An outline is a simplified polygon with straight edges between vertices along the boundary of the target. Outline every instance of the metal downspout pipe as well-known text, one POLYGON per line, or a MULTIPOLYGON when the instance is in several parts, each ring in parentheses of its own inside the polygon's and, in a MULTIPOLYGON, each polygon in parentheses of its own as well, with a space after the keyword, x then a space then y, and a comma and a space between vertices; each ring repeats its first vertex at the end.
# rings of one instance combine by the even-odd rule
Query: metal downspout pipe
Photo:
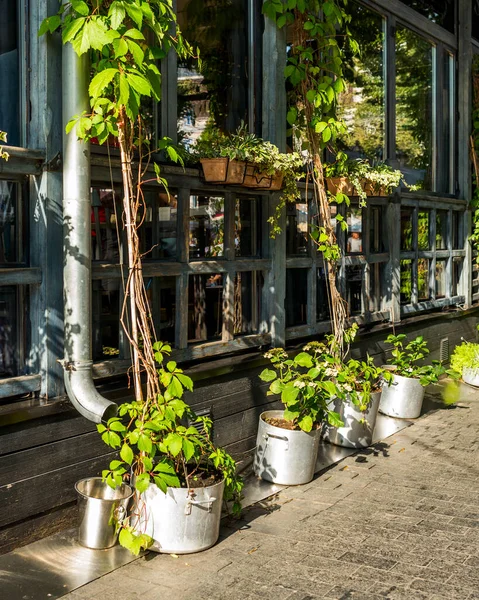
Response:
MULTIPOLYGON (((79 413, 91 421, 99 423, 117 414, 117 405, 105 398, 96 390, 92 376, 92 339, 91 324, 92 320, 91 287, 91 221, 90 180, 90 152, 88 144, 78 140, 74 128, 70 134, 63 134, 63 197, 64 313, 65 356, 63 361, 65 386, 69 398, 79 413)), ((88 52, 79 58, 69 43, 63 45, 62 62, 62 109, 63 123, 66 124, 71 118, 89 110, 88 84, 89 80, 89 67, 88 52)))

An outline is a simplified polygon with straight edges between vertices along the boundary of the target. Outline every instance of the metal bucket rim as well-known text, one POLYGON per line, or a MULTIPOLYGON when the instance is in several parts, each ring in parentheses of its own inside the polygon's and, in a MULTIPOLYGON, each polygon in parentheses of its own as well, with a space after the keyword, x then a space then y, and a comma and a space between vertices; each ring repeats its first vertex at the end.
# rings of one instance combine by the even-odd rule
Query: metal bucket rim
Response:
POLYGON ((97 500, 103 502, 118 502, 127 500, 131 498, 135 492, 134 488, 126 483, 120 484, 125 487, 125 491, 128 494, 117 498, 96 498, 85 493, 81 491, 78 487, 82 482, 96 480, 108 485, 104 482, 102 477, 88 477, 77 481, 74 486, 76 491, 81 497, 86 499, 89 501, 93 501, 97 500), (129 490, 129 492, 126 491, 129 490))
POLYGON ((313 435, 320 434, 321 430, 321 423, 318 422, 316 423, 317 427, 316 429, 312 429, 310 432, 306 432, 300 429, 296 430, 281 428, 266 422, 265 415, 270 415, 274 413, 278 415, 284 415, 284 410, 268 410, 270 411, 265 411, 260 414, 260 419, 269 427, 280 432, 286 432, 290 435, 313 435))
POLYGON ((218 487, 224 485, 225 481, 223 477, 220 481, 208 486, 190 487, 175 487, 167 486, 167 493, 163 492, 154 482, 150 482, 150 485, 157 487, 159 491, 166 495, 167 495, 169 490, 177 492, 185 491, 188 495, 189 490, 197 490, 204 491, 213 490, 218 487))

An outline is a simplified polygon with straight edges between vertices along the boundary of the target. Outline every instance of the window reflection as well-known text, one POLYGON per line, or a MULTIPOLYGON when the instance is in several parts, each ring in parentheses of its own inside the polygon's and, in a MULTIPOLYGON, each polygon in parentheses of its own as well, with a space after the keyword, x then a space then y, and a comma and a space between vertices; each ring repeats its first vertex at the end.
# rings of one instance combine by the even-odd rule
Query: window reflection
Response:
POLYGON ((408 259, 406 260, 400 260, 400 302, 403 304, 410 304, 412 300, 412 261, 408 259))
POLYGON ((259 320, 259 308, 261 284, 261 274, 258 272, 241 272, 236 274, 234 284, 234 335, 249 334, 257 333, 259 320))
POLYGON ((383 207, 377 206, 371 206, 370 211, 370 252, 375 253, 379 253, 387 251, 387 245, 385 237, 385 232, 386 222, 384 218, 384 212, 383 207))
POLYGON ((413 233, 412 228, 413 210, 408 208, 401 208, 400 224, 401 232, 401 251, 411 251, 413 248, 413 233))
POLYGON ((328 292, 326 278, 327 274, 323 266, 317 269, 316 295, 317 303, 317 321, 322 321, 326 320, 330 318, 330 313, 328 292))
POLYGON ((19 331, 19 307, 18 296, 19 290, 16 286, 0 287, 0 379, 18 375, 20 374, 20 361, 21 345, 19 331))
POLYGON ((20 103, 19 80, 19 58, 17 0, 0 1, 1 14, 0 25, 0 77, 2 92, 0 96, 0 130, 8 132, 8 145, 20 146, 20 124, 19 111, 20 103))
POLYGON ((430 212, 422 210, 418 212, 418 250, 430 250, 429 222, 430 224, 430 212))
POLYGON ((361 266, 346 266, 346 300, 348 304, 351 316, 363 313, 362 306, 363 271, 365 269, 361 266))
POLYGON ((294 204, 287 204, 286 229, 286 240, 287 254, 291 256, 298 255, 303 255, 307 254, 308 248, 308 212, 306 203, 298 203, 294 204))
POLYGON ((177 252, 177 197, 170 190, 170 193, 149 190, 144 194, 146 205, 146 211, 142 234, 144 235, 142 250, 146 259, 172 259, 176 258, 177 252))
POLYGON ((433 22, 443 27, 452 33, 454 33, 455 27, 455 0, 400 0, 405 4, 433 22))
POLYGON ((201 258, 207 258, 223 256, 224 250, 224 198, 215 196, 196 196, 194 195, 190 197, 190 229, 189 252, 190 259, 201 258))
POLYGON ((452 249, 463 249, 464 245, 464 214, 458 211, 452 211, 452 249))
POLYGON ((460 257, 454 257, 452 263, 452 284, 451 295, 455 296, 460 294, 460 281, 462 274, 464 259, 460 257))
POLYGON ((354 208, 352 207, 348 209, 347 216, 347 223, 348 227, 347 234, 347 253, 363 253, 362 224, 362 210, 359 208, 354 208))
POLYGON ((420 258, 417 262, 417 275, 418 297, 419 301, 424 301, 429 300, 430 296, 429 285, 429 259, 420 258))
POLYGON ((433 56, 433 48, 431 44, 407 28, 398 27, 396 31, 396 156, 407 183, 416 185, 419 189, 432 190, 433 186, 432 160, 433 134, 433 102, 432 98, 433 56))
POLYGON ((436 260, 435 285, 435 293, 436 299, 443 298, 446 296, 446 260, 436 260))
POLYGON ((246 0, 177 0, 178 21, 185 37, 199 52, 202 66, 198 69, 196 61, 180 64, 178 68, 178 141, 187 147, 192 145, 210 126, 215 126, 224 131, 234 131, 243 119, 247 123, 248 82, 247 77, 247 18, 248 12, 246 0))
POLYGON ((119 358, 120 354, 119 346, 120 310, 120 279, 103 279, 92 281, 92 302, 93 358, 95 360, 106 360, 119 358))
POLYGON ((25 234, 22 228, 21 194, 22 190, 20 184, 9 181, 0 180, 0 264, 23 263, 27 261, 27 254, 26 247, 24 243, 25 234))
POLYGON ((219 274, 209 274, 205 275, 191 275, 189 279, 188 294, 188 337, 189 341, 202 341, 215 340, 221 338, 223 322, 223 275, 219 274))
POLYGON ((117 219, 121 219, 122 212, 121 201, 122 193, 120 189, 115 190, 107 188, 93 188, 91 191, 91 200, 92 204, 91 217, 92 259, 101 261, 110 262, 115 264, 119 263, 119 250, 117 226, 117 219))
POLYGON ((286 296, 285 301, 286 323, 286 327, 290 327, 298 325, 306 324, 307 320, 307 283, 308 269, 300 268, 302 269, 286 269, 286 296))
POLYGON ((448 212, 444 210, 438 210, 436 214, 436 250, 442 250, 447 249, 447 224, 448 212))
POLYGON ((259 252, 259 244, 258 202, 256 198, 248 198, 242 197, 236 199, 235 208, 235 255, 238 257, 249 257, 258 256, 259 252))
POLYGON ((349 57, 345 74, 347 85, 346 91, 341 94, 339 100, 340 114, 348 126, 348 132, 342 139, 348 154, 352 158, 366 158, 379 160, 383 159, 384 143, 384 46, 383 17, 365 7, 353 2, 347 8, 352 17, 349 27, 353 37, 358 43, 361 50, 360 54, 349 57))

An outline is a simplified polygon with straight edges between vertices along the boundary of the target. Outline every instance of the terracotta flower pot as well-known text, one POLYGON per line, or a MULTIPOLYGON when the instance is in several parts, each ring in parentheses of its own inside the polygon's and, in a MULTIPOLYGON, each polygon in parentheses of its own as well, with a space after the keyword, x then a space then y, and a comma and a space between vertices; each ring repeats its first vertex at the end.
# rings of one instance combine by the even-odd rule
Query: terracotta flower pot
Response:
POLYGON ((274 190, 280 190, 282 186, 283 177, 282 173, 278 172, 274 175, 269 175, 266 173, 259 171, 257 167, 253 164, 247 165, 246 172, 243 184, 244 187, 274 190))
MULTIPOLYGON (((329 178, 325 178, 327 190, 333 195, 337 195, 338 193, 342 193, 348 196, 358 196, 357 191, 350 179, 346 177, 333 177, 329 178)), ((369 182, 365 180, 361 180, 361 185, 367 196, 378 197, 384 197, 388 195, 385 189, 383 188, 378 189, 369 182)))
POLYGON ((244 161, 231 160, 228 158, 213 158, 211 159, 200 159, 202 166, 205 179, 207 182, 212 183, 235 185, 241 185, 245 177, 246 165, 244 161))

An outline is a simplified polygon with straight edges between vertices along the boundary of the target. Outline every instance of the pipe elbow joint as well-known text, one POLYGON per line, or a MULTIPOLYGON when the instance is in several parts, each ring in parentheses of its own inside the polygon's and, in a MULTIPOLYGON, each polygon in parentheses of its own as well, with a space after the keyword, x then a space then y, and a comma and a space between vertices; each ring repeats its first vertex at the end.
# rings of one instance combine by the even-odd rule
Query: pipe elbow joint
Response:
POLYGON ((61 361, 64 368, 64 380, 67 393, 70 400, 78 412, 91 421, 98 424, 103 422, 107 422, 110 418, 116 416, 118 409, 117 404, 105 398, 96 390, 92 376, 92 361, 61 361))

